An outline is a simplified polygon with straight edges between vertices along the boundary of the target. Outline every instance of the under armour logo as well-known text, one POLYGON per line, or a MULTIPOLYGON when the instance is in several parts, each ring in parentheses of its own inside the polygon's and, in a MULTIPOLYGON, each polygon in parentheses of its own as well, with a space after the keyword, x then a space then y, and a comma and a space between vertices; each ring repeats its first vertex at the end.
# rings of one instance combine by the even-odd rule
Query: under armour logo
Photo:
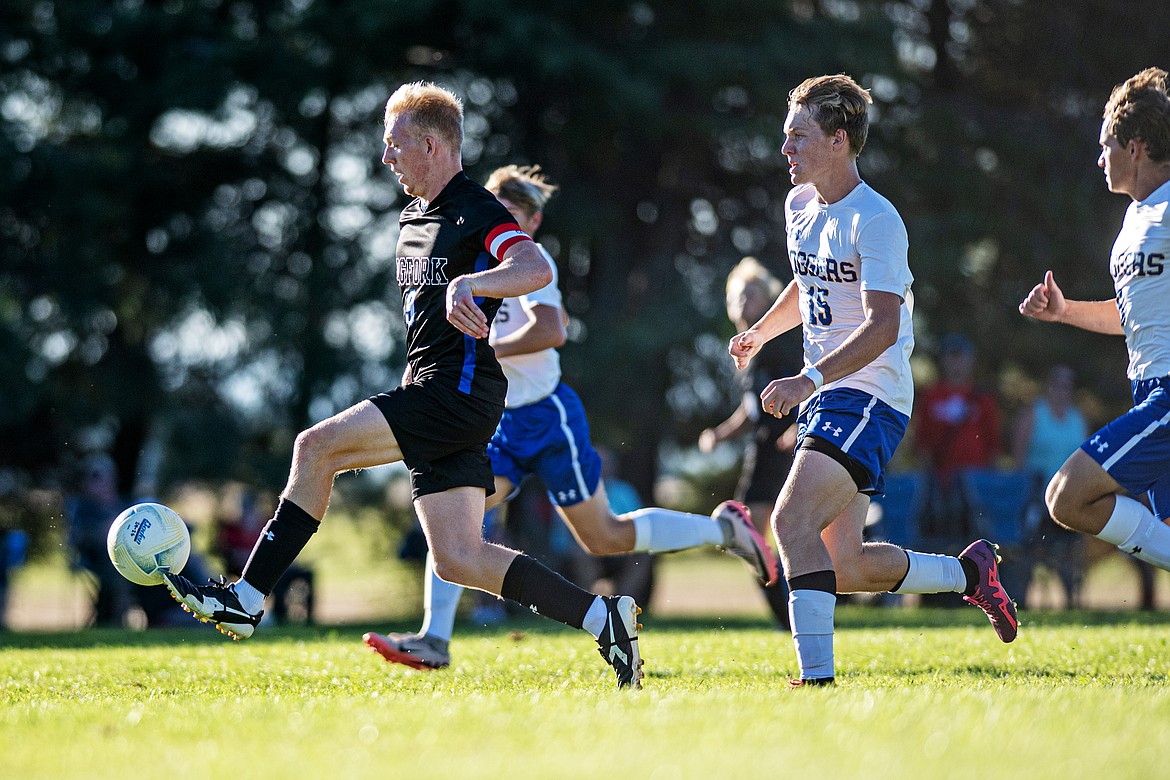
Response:
POLYGON ((566 491, 557 491, 558 504, 564 505, 565 503, 575 501, 577 497, 577 491, 573 489, 566 491))
POLYGON ((464 216, 459 216, 456 221, 456 225, 460 225, 464 224, 464 216))
POLYGON ((273 532, 271 531, 267 531, 265 535, 266 539, 269 541, 274 541, 275 537, 273 532))
POLYGON ((840 427, 835 427, 830 421, 826 421, 822 426, 822 430, 826 432, 831 432, 834 437, 839 437, 844 430, 840 427))
POLYGON ((1134 555, 1141 553, 1143 548, 1139 546, 1135 546, 1132 550, 1129 551, 1129 554, 1134 555))
POLYGON ((1098 453, 1102 453, 1111 447, 1108 442, 1102 441, 1100 435, 1096 435, 1090 440, 1090 444, 1095 446, 1098 453))

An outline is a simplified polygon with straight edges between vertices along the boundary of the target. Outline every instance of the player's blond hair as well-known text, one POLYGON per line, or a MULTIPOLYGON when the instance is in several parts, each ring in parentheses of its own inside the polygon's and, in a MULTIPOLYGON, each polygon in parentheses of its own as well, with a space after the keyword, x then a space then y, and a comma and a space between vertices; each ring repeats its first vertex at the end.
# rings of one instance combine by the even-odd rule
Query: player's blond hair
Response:
POLYGON ((546 204, 559 187, 549 182, 539 165, 524 166, 506 165, 493 171, 484 186, 495 195, 509 201, 522 209, 530 216, 543 211, 546 204))
POLYGON ((461 148, 463 137, 463 103, 457 96, 448 90, 433 83, 420 81, 401 85, 388 99, 385 109, 384 122, 388 126, 394 116, 407 118, 418 139, 427 135, 436 136, 458 153, 461 148))
POLYGON ((809 108, 813 118, 826 134, 831 135, 840 129, 844 129, 848 137, 851 151, 854 157, 859 155, 867 139, 869 122, 867 107, 873 103, 870 93, 845 74, 837 74, 808 78, 790 92, 788 104, 790 111, 800 105, 809 108))
POLYGON ((1156 163, 1170 159, 1170 97, 1167 93, 1168 87, 1168 73, 1163 69, 1151 67, 1140 72, 1114 88, 1106 104, 1103 115, 1106 131, 1124 145, 1137 138, 1145 144, 1149 158, 1156 163))
POLYGON ((759 285, 764 287, 769 297, 775 299, 783 289, 783 283, 778 279, 755 257, 747 256, 733 267, 727 278, 725 289, 725 295, 730 296, 733 286, 738 283, 745 288, 752 285, 759 285))

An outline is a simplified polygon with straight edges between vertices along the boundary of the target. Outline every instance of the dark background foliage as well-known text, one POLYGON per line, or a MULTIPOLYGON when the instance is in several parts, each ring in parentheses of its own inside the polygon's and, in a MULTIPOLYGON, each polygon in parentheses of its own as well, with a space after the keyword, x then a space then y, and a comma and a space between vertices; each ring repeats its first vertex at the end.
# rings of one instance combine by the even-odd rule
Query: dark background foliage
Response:
POLYGON ((1035 376, 1058 359, 1078 366, 1083 383, 1109 406, 1127 403, 1122 342, 1021 319, 1015 303, 1051 267, 1072 297, 1110 298, 1106 258, 1126 202, 1107 193, 1095 162, 1101 108, 1111 86, 1163 57, 1170 4, 991 0, 663 2, 276 0, 11 0, 0 7, 0 362, 0 461, 5 491, 63 484, 75 459, 91 448, 110 448, 126 475, 146 475, 158 491, 179 479, 241 480, 274 490, 281 486, 293 435, 306 425, 397 382, 403 358, 400 302, 392 277, 393 240, 404 197, 380 166, 381 106, 398 83, 425 78, 455 89, 467 102, 466 167, 479 180, 498 164, 539 162, 562 188, 547 212, 544 240, 558 259, 573 327, 563 354, 566 378, 586 398, 596 438, 622 451, 628 476, 648 494, 664 443, 685 446, 733 405, 721 288, 726 271, 747 253, 787 275, 781 205, 789 185, 779 151, 787 91, 809 75, 846 71, 874 91, 875 123, 860 163, 863 176, 899 207, 910 233, 920 355, 951 329, 976 339, 988 378, 1013 370, 1035 376))

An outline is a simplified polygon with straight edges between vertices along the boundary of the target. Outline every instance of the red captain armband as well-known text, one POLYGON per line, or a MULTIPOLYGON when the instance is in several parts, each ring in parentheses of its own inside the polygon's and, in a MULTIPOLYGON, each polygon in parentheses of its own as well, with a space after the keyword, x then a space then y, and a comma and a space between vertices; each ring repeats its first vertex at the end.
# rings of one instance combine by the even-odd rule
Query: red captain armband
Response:
POLYGON ((485 247, 489 254, 498 261, 502 260, 508 249, 521 242, 533 240, 515 223, 504 223, 493 229, 487 236, 485 240, 485 247))

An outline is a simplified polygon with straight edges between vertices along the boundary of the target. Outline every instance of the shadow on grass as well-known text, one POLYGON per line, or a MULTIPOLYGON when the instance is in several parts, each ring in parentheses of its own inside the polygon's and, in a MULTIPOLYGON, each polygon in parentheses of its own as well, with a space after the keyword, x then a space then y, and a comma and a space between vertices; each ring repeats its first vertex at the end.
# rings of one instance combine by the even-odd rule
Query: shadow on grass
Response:
MULTIPOLYGON (((167 645, 223 645, 232 642, 210 626, 192 621, 190 627, 158 628, 141 631, 101 628, 46 632, 0 631, 0 649, 81 649, 105 647, 155 647, 167 645)), ((980 627, 987 625, 986 618, 975 608, 950 609, 934 608, 902 609, 843 605, 836 610, 836 626, 841 629, 906 629, 980 627)), ((373 619, 362 623, 264 627, 247 643, 254 644, 337 640, 359 642, 366 631, 412 631, 417 629, 418 619, 391 621, 373 619)), ((1170 625, 1170 612, 1107 612, 1083 611, 1042 611, 1021 613, 1021 623, 1028 627, 1060 627, 1170 625)), ((777 631, 768 619, 751 616, 705 616, 656 618, 649 612, 643 618, 647 630, 660 634, 703 631, 777 631)), ((572 630, 538 616, 521 615, 499 625, 474 625, 462 619, 456 626, 456 636, 488 636, 514 632, 557 633, 572 630)))

